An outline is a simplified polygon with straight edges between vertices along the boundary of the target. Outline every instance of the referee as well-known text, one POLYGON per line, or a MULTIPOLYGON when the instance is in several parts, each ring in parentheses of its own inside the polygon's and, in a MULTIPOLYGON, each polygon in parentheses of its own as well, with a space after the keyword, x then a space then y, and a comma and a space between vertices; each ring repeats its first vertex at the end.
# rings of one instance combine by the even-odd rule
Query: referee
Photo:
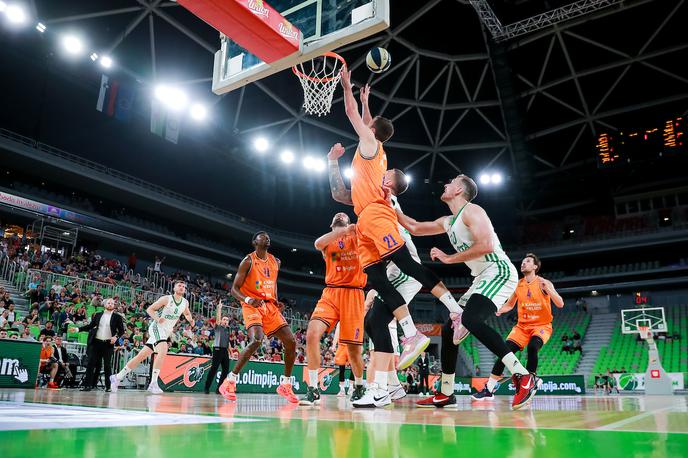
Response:
MULTIPOLYGON (((227 377, 229 370, 229 356, 228 352, 229 340, 229 316, 222 317, 221 309, 223 305, 222 301, 219 301, 216 312, 216 324, 214 328, 214 338, 212 358, 212 364, 206 381, 204 390, 205 394, 209 394, 210 388, 218 370, 218 366, 222 366, 220 381, 218 388, 221 382, 227 377)), ((216 388, 216 393, 220 393, 216 388)))

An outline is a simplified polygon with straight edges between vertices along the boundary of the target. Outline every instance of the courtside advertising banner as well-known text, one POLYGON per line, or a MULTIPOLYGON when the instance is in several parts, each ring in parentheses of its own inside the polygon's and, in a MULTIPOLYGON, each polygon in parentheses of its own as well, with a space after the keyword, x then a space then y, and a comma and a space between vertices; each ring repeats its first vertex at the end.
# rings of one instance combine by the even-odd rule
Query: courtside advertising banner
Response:
POLYGON ((0 388, 35 388, 39 368, 40 358, 41 344, 36 342, 30 342, 6 339, 0 340, 0 388))
MULTIPOLYGON (((559 376, 553 375, 551 376, 545 375, 540 377, 543 381, 537 392, 538 395, 580 395, 585 394, 584 376, 580 375, 563 375, 559 376)), ((510 378, 500 384, 495 394, 498 395, 515 395, 515 387, 510 378)), ((488 379, 475 377, 473 380, 473 392, 481 391, 488 379)))
MULTIPOLYGON (((645 373, 617 373, 613 375, 616 381, 616 385, 620 390, 631 391, 645 391, 645 373)), ((680 373, 669 373, 667 374, 672 381, 673 390, 680 390, 684 389, 684 374, 679 372, 680 373)))

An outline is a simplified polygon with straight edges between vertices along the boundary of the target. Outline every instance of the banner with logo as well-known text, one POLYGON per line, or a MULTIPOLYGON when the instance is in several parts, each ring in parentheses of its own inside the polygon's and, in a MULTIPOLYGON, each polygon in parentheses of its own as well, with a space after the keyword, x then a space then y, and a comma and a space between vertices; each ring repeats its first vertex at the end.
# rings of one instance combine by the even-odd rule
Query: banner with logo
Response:
POLYGON ((416 324, 418 331, 421 332, 427 336, 440 336, 441 334, 442 324, 435 324, 427 323, 425 324, 416 324))
MULTIPOLYGON (((634 391, 645 391, 645 373, 616 373, 612 375, 615 378, 617 386, 619 390, 634 391)), ((667 374, 672 381, 673 390, 680 390, 684 389, 684 374, 680 372, 678 373, 669 373, 667 374)))
MULTIPOLYGON (((539 395, 580 395, 585 394, 584 376, 580 375, 542 375, 542 384, 536 393, 539 395)), ((495 394, 498 395, 515 395, 515 387, 509 378, 500 384, 495 394)), ((482 390, 488 378, 473 377, 472 382, 473 393, 482 390)))
MULTIPOLYGON (((166 356, 159 377, 159 385, 164 391, 187 392, 191 391, 198 392, 203 391, 211 365, 211 358, 203 356, 171 354, 166 356)), ((237 393, 274 393, 280 382, 280 378, 284 373, 284 364, 280 363, 249 361, 244 367, 239 375, 237 386, 237 393)), ((322 394, 334 394, 338 393, 339 368, 320 368, 319 373, 319 385, 322 394)), ((305 394, 308 382, 308 372, 303 365, 295 365, 292 374, 292 385, 295 393, 305 394)), ((211 387, 215 390, 222 371, 218 370, 215 383, 211 387)), ((236 365, 236 360, 230 360, 230 370, 236 365)), ((348 368, 345 375, 348 380, 350 370, 348 368)))
POLYGON ((41 344, 36 342, 32 342, 4 339, 0 341, 0 388, 35 388, 40 362, 40 356, 41 344))

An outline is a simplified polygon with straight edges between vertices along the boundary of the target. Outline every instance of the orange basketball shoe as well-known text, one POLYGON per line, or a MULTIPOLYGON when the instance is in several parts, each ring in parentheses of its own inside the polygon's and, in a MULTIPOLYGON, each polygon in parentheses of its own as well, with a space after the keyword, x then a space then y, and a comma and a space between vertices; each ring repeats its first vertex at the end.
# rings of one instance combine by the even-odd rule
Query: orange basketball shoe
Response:
POLYGON ((231 381, 228 376, 219 388, 220 394, 227 400, 232 401, 236 401, 236 381, 231 381))
POLYGON ((293 403, 298 403, 299 401, 297 397, 294 393, 291 384, 283 383, 278 386, 276 393, 285 398, 288 402, 293 403))

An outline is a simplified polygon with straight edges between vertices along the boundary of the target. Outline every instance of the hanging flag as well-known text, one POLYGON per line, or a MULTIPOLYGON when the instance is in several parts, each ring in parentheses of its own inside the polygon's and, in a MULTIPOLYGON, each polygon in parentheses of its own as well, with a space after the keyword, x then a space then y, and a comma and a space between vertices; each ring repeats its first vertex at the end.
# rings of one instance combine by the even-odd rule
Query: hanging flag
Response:
POLYGON ((168 113, 166 123, 165 135, 165 139, 173 143, 177 144, 179 135, 180 127, 180 117, 178 113, 168 113))
POLYGON ((180 114, 173 112, 169 112, 161 101, 153 98, 151 105, 151 120, 150 131, 154 134, 164 138, 166 140, 176 144, 178 141, 181 119, 180 114))
POLYGON ((97 111, 102 112, 104 107, 106 98, 107 98, 107 94, 109 86, 109 78, 105 75, 101 75, 101 81, 99 94, 96 107, 97 111))
POLYGON ((136 93, 137 92, 135 87, 127 84, 123 84, 116 80, 112 79, 106 75, 102 75, 98 99, 96 106, 97 110, 115 118, 121 121, 129 121, 134 104, 136 93))
POLYGON ((121 84, 118 89, 114 112, 115 119, 126 122, 130 119, 136 95, 136 87, 126 84, 121 84))

